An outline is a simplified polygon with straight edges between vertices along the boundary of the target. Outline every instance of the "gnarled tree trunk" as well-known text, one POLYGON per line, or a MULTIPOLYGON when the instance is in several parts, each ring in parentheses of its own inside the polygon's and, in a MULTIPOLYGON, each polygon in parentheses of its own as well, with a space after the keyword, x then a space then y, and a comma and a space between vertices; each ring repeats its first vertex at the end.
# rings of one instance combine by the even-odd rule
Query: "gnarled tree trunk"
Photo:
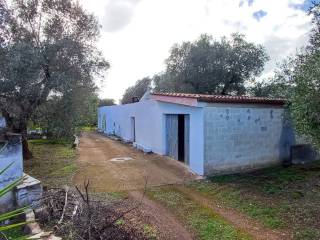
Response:
POLYGON ((23 158, 25 160, 31 159, 33 156, 31 151, 30 151, 27 139, 27 119, 22 117, 21 117, 18 119, 16 119, 11 116, 7 112, 3 111, 2 112, 2 113, 6 121, 7 128, 14 133, 16 133, 21 134, 22 138, 22 142, 23 158))

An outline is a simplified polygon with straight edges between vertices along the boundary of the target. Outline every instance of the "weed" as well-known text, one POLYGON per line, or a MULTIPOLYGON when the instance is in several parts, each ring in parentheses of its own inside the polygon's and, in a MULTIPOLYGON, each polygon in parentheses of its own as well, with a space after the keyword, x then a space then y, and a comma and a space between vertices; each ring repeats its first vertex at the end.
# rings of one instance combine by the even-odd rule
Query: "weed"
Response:
POLYGON ((121 226, 119 225, 124 225, 125 221, 123 219, 118 219, 115 223, 115 225, 121 226))

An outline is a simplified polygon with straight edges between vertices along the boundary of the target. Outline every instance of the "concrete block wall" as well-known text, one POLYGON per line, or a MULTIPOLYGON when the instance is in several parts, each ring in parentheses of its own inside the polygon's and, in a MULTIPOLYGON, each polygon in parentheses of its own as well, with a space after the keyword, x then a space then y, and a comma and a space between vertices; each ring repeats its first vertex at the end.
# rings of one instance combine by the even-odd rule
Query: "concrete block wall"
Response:
POLYGON ((219 174, 250 170, 277 164, 280 164, 283 159, 289 157, 290 151, 290 146, 294 141, 294 136, 289 131, 293 131, 289 125, 285 125, 284 116, 284 109, 276 106, 246 105, 232 104, 212 104, 204 109, 204 171, 205 175, 219 174))

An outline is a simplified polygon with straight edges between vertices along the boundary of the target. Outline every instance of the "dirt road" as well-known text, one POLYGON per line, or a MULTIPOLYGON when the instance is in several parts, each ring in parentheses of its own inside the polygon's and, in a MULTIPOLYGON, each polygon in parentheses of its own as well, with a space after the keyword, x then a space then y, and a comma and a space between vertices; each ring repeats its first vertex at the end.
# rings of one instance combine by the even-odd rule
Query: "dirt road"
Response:
POLYGON ((85 178, 90 180, 91 190, 98 192, 107 192, 135 190, 143 189, 147 182, 147 186, 157 186, 167 184, 181 183, 188 180, 192 180, 197 178, 197 176, 189 172, 183 164, 177 161, 155 154, 146 154, 128 145, 105 137, 96 133, 90 132, 85 132, 81 138, 79 148, 77 162, 80 168, 76 173, 73 179, 74 184, 78 185, 82 185, 85 178))

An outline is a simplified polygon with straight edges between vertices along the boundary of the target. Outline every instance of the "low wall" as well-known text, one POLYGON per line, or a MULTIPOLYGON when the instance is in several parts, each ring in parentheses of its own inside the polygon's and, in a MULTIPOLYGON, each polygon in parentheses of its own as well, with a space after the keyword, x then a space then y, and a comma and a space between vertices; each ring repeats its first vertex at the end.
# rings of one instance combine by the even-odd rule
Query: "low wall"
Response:
MULTIPOLYGON (((2 137, 1 136, 2 142, 0 150, 0 171, 6 168, 9 164, 13 165, 2 174, 0 176, 0 189, 2 189, 11 183, 23 176, 23 164, 22 151, 21 136, 14 134, 7 134, 2 137)), ((0 198, 0 212, 11 210, 15 204, 15 194, 13 191, 8 193, 4 196, 0 198)))
POLYGON ((40 181, 37 180, 23 173, 23 164, 21 136, 18 134, 9 134, 7 133, 1 137, 2 144, 0 150, 0 171, 12 164, 4 173, 0 175, 0 189, 4 188, 18 179, 23 177, 23 181, 13 190, 9 192, 4 196, 0 198, 0 213, 11 210, 18 207, 29 206, 34 207, 40 204, 41 199, 42 195, 42 187, 40 181))

